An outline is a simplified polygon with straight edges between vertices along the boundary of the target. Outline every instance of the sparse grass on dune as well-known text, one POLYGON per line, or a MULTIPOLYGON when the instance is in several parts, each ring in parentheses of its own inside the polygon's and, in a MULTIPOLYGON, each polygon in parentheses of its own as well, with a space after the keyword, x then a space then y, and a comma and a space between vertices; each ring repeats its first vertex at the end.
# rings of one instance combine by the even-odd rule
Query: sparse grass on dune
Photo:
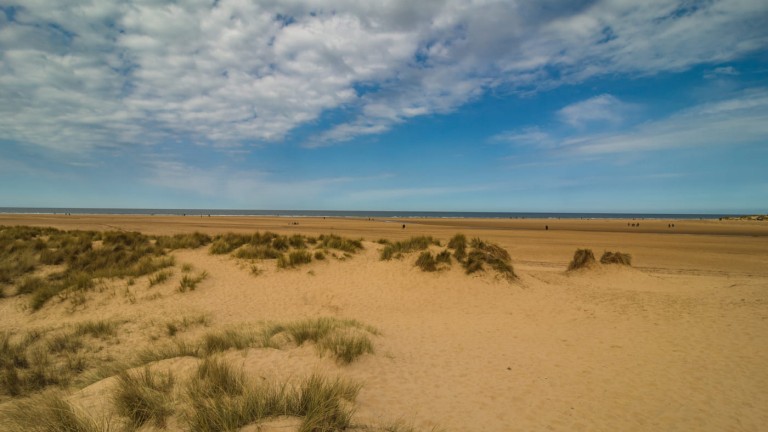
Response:
POLYGON ((165 428, 166 420, 173 412, 170 394, 174 384, 174 379, 171 373, 161 373, 153 372, 146 366, 141 372, 132 372, 124 371, 117 376, 117 383, 112 394, 113 405, 118 414, 127 418, 133 427, 138 428, 151 421, 157 428, 165 428))
POLYGON ((197 232, 190 234, 178 234, 171 236, 160 236, 156 237, 156 246, 160 248, 171 249, 195 249, 210 244, 212 239, 209 235, 197 232))
POLYGON ((0 414, 0 421, 3 425, 3 430, 10 432, 108 432, 120 430, 107 420, 99 420, 95 419, 66 401, 59 393, 51 392, 30 398, 17 401, 5 409, 0 414))
POLYGON ((76 324, 74 328, 56 330, 51 332, 31 331, 14 343, 9 333, 0 334, 0 392, 13 396, 18 396, 36 392, 50 386, 67 386, 94 365, 95 352, 92 352, 92 345, 85 342, 84 337, 88 336, 103 339, 116 336, 117 322, 102 320, 100 321, 87 321, 76 324))
POLYGON ((186 397, 190 405, 185 417, 188 429, 197 432, 225 431, 236 430, 248 424, 279 416, 291 416, 301 418, 300 431, 340 431, 350 427, 353 410, 351 406, 360 390, 360 386, 339 378, 332 379, 313 374, 293 386, 271 382, 261 382, 257 385, 250 383, 242 372, 217 359, 206 359, 200 365, 197 373, 187 386, 186 397))
POLYGON ((276 259, 281 256, 281 252, 269 245, 256 245, 248 244, 238 249, 234 254, 235 258, 248 259, 276 259))
POLYGON ((203 337, 202 346, 205 353, 210 354, 225 351, 231 349, 241 350, 253 346, 257 338, 253 333, 248 331, 224 330, 224 331, 208 333, 203 337))
POLYGON ((181 292, 192 291, 196 289, 197 285, 208 277, 208 272, 204 271, 195 276, 183 275, 181 280, 179 284, 178 291, 181 292))
POLYGON ((583 268, 587 268, 597 264, 593 253, 591 249, 577 249, 574 254, 572 259, 568 266, 567 270, 571 271, 583 268))
POLYGON ((89 231, 60 231, 52 229, 40 229, 17 227, 0 227, 0 283, 15 284, 19 295, 30 295, 30 307, 34 311, 39 309, 58 294, 64 299, 69 298, 78 305, 86 299, 82 293, 92 288, 94 280, 129 277, 134 278, 152 273, 175 264, 173 258, 165 255, 164 248, 196 247, 207 240, 204 235, 197 234, 169 237, 151 237, 135 232, 121 232, 109 231, 101 233, 89 231), (44 278, 30 275, 40 266, 59 265, 66 267, 61 271, 55 271, 44 278), (72 298, 69 293, 79 293, 72 298))
POLYGON ((161 284, 169 280, 173 275, 173 271, 164 270, 156 273, 150 276, 148 280, 150 287, 161 284))
POLYGON ((618 264, 622 265, 631 266, 631 255, 627 253, 623 253, 618 251, 616 252, 605 251, 601 257, 600 262, 603 264, 618 264))
POLYGON ((248 236, 231 233, 220 235, 215 237, 209 249, 210 254, 226 254, 231 252, 243 245, 247 243, 250 239, 248 236))
POLYGON ((281 254, 278 259, 277 264, 278 268, 293 268, 298 266, 304 264, 310 263, 312 259, 312 255, 309 251, 303 250, 295 250, 297 251, 292 251, 286 256, 281 254))
POLYGON ((75 334, 80 336, 87 335, 97 338, 104 338, 116 336, 119 324, 116 321, 102 320, 96 321, 87 321, 76 324, 75 329, 75 334))
POLYGON ((437 271, 437 263, 432 253, 428 251, 423 251, 419 256, 416 261, 415 265, 421 269, 422 271, 431 272, 437 271))
MULTIPOLYGON (((483 271, 485 270, 486 265, 504 277, 509 280, 516 280, 517 276, 514 271, 509 253, 499 245, 476 238, 472 239, 469 243, 463 234, 457 234, 452 237, 448 243, 448 249, 454 249, 453 255, 459 263, 461 263, 467 274, 483 271)), ((450 252, 446 250, 437 255, 436 261, 445 262, 450 263, 450 252)))
POLYGON ((360 332, 334 332, 318 341, 318 347, 321 352, 330 352, 337 361, 343 364, 348 364, 365 354, 374 354, 374 349, 373 344, 369 337, 365 334, 360 332))
POLYGON ((393 258, 397 258, 403 254, 406 253, 423 250, 427 249, 430 245, 439 245, 439 241, 435 240, 430 236, 422 236, 418 237, 411 237, 410 239, 393 243, 386 244, 382 250, 380 256, 380 260, 389 260, 393 258))
POLYGON ((363 246, 361 240, 357 240, 346 238, 333 234, 328 234, 324 235, 320 235, 318 239, 318 247, 329 249, 334 249, 350 253, 355 253, 363 249, 363 246))

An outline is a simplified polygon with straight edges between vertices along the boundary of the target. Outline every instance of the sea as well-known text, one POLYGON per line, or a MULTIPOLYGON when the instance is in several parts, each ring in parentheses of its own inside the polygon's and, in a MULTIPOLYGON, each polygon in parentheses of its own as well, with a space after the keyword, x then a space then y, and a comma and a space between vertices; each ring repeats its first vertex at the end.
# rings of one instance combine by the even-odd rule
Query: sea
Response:
POLYGON ((357 218, 471 218, 494 219, 676 219, 680 220, 701 219, 717 219, 722 217, 737 216, 729 214, 648 213, 584 213, 562 212, 463 212, 441 211, 371 211, 357 210, 353 211, 343 210, 254 210, 232 209, 157 209, 135 208, 44 208, 22 207, 0 207, 0 214, 61 214, 94 215, 142 215, 165 216, 267 216, 290 217, 334 217, 357 218))

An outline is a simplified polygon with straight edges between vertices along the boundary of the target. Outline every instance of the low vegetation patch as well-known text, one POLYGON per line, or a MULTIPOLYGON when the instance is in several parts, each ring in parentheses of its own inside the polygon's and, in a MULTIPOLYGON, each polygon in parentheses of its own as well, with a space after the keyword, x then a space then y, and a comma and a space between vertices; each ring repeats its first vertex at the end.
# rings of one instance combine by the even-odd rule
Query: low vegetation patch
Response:
POLYGON ((360 386, 339 378, 331 379, 316 375, 312 375, 295 385, 261 382, 257 385, 249 382, 241 371, 236 371, 229 366, 217 360, 206 360, 200 366, 197 374, 188 385, 186 394, 190 407, 185 418, 189 430, 203 432, 229 430, 237 430, 246 425, 279 416, 289 416, 301 418, 300 431, 338 431, 345 430, 350 426, 353 409, 352 404, 360 391, 360 386))
POLYGON ((209 244, 213 241, 209 235, 197 232, 190 234, 178 234, 171 236, 160 236, 156 238, 156 246, 160 248, 169 249, 195 249, 209 244))
POLYGON ((195 276, 192 276, 187 274, 183 275, 178 288, 179 292, 192 291, 196 289, 197 285, 208 277, 208 272, 204 271, 195 276))
POLYGON ((148 278, 150 288, 151 287, 161 284, 169 280, 173 275, 173 271, 164 270, 156 273, 148 278))
POLYGON ((600 262, 603 264, 618 264, 622 265, 631 266, 631 255, 627 253, 623 253, 618 251, 615 252, 605 251, 601 257, 600 262))
POLYGON ((66 401, 60 394, 52 392, 27 399, 17 401, 2 413, 3 431, 14 432, 25 432, 29 431, 42 432, 108 432, 120 430, 105 420, 99 420, 95 419, 66 401))
MULTIPOLYGON (((212 239, 207 235, 199 233, 152 237, 136 232, 124 232, 62 231, 50 228, 16 227, 0 227, 0 284, 15 285, 17 295, 30 295, 30 307, 34 311, 38 310, 54 297, 72 300, 75 306, 87 301, 84 292, 93 289, 96 281, 117 278, 135 278, 155 273, 165 268, 175 265, 173 258, 166 255, 166 249, 197 248, 209 243, 212 239), (42 277, 34 274, 41 266, 62 266, 42 277)), ((160 283, 167 277, 167 273, 158 273, 150 278, 150 283, 160 283)))
POLYGON ((382 250, 380 256, 380 260, 390 260, 393 258, 399 258, 403 254, 411 252, 425 250, 431 245, 440 245, 439 241, 435 240, 430 236, 422 236, 418 237, 412 237, 408 240, 400 241, 394 243, 386 244, 382 250))
POLYGON ((140 372, 129 372, 125 371, 117 375, 117 384, 112 393, 113 404, 118 414, 127 418, 134 428, 138 428, 151 421, 157 428, 165 428, 166 420, 173 412, 170 394, 174 384, 173 374, 167 373, 156 373, 146 367, 140 372))
POLYGON ((312 255, 309 251, 303 250, 298 250, 290 252, 287 256, 281 254, 278 259, 277 264, 278 268, 293 268, 298 266, 304 264, 310 263, 312 259, 312 255))
POLYGON ((419 267, 423 271, 432 272, 437 271, 437 262, 431 252, 427 251, 423 251, 419 256, 416 261, 415 265, 419 267))
POLYGON ((595 265, 596 261, 593 253, 591 249, 577 249, 571 261, 568 266, 568 271, 571 271, 583 268, 587 268, 595 265))

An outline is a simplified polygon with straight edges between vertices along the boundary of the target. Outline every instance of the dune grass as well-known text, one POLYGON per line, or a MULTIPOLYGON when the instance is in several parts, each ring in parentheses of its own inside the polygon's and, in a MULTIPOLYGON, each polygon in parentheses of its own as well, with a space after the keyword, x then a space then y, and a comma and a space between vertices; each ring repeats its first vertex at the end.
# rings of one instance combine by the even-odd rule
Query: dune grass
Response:
POLYGON ((180 319, 170 321, 166 322, 166 326, 167 334, 172 337, 181 331, 185 331, 194 326, 209 326, 211 322, 210 316, 206 314, 201 314, 194 316, 185 316, 180 319))
POLYGON ((74 334, 80 336, 89 335, 96 338, 102 338, 113 337, 117 335, 117 329, 119 325, 117 322, 108 320, 99 320, 97 321, 89 321, 81 322, 76 324, 74 334))
POLYGON ((251 237, 245 235, 230 233, 219 235, 214 238, 209 250, 210 254, 226 254, 231 252, 250 241, 251 237))
POLYGON ((453 236, 449 241, 448 245, 447 245, 449 249, 454 249, 454 256, 459 262, 463 262, 467 255, 466 250, 468 243, 465 235, 460 233, 453 236))
POLYGON ((257 339, 255 335, 249 331, 240 331, 232 329, 205 334, 202 341, 202 348, 206 354, 211 354, 228 350, 233 349, 241 350, 253 346, 257 339))
POLYGON ((51 299, 59 295, 64 299, 70 298, 78 302, 86 301, 83 292, 93 288, 94 280, 108 278, 135 278, 175 265, 173 258, 165 255, 165 248, 197 247, 206 241, 206 237, 200 234, 166 237, 151 237, 139 233, 110 231, 101 233, 90 231, 61 231, 53 229, 22 227, 0 227, 0 283, 16 285, 18 295, 30 295, 30 306, 33 311, 40 309, 51 299), (51 265, 65 266, 63 270, 53 272, 45 278, 31 274, 41 267, 51 265))
POLYGON ((235 258, 248 259, 276 259, 281 256, 281 252, 270 245, 254 245, 248 244, 238 249, 234 254, 235 258))
POLYGON ((291 251, 287 256, 281 254, 277 262, 277 266, 284 269, 289 268, 294 268, 304 264, 310 263, 312 259, 312 253, 308 251, 304 250, 297 250, 295 251, 291 251))
POLYGON ((195 249, 209 244, 213 241, 209 235, 197 232, 190 234, 178 234, 171 236, 160 236, 156 237, 156 246, 160 248, 173 250, 176 249, 195 249))
MULTIPOLYGON (((476 272, 485 271, 487 266, 509 280, 516 280, 517 276, 511 263, 511 258, 508 252, 499 245, 475 238, 468 242, 466 238, 463 234, 455 234, 448 243, 448 249, 454 249, 453 255, 456 259, 464 268, 466 274, 471 274, 476 272)), ((450 264, 450 254, 447 250, 440 253, 437 257, 442 261, 446 261, 450 264)))
POLYGON ((318 239, 318 247, 329 249, 334 249, 350 253, 355 253, 363 249, 363 246, 361 240, 356 240, 343 237, 333 234, 327 234, 323 235, 320 235, 318 239))
POLYGON ((148 280, 149 284, 149 287, 153 287, 153 286, 161 284, 169 280, 173 276, 173 272, 168 270, 162 270, 150 276, 148 280))
POLYGON ((601 257, 599 261, 603 264, 617 264, 622 265, 631 266, 631 261, 632 259, 630 254, 617 251, 615 252, 605 251, 601 257))
POLYGON ((173 412, 173 407, 170 394, 174 384, 174 379, 171 373, 161 373, 153 372, 146 366, 141 372, 132 372, 124 371, 118 374, 117 382, 112 394, 113 405, 118 414, 127 418, 133 427, 138 428, 151 421, 157 428, 165 428, 166 420, 173 412))
POLYGON ((357 332, 334 332, 318 341, 317 346, 321 353, 329 352, 340 364, 348 364, 365 354, 374 354, 374 348, 373 343, 367 335, 357 332))
POLYGON ((95 419, 66 401, 60 393, 50 392, 30 398, 17 401, 0 414, 0 418, 4 431, 11 432, 108 432, 121 430, 116 426, 112 425, 108 420, 99 420, 95 419))
POLYGON ((220 360, 206 359, 200 365, 197 373, 187 386, 186 397, 190 404, 185 417, 188 430, 199 432, 230 430, 237 430, 243 426, 277 416, 291 416, 303 419, 298 431, 341 431, 350 427, 353 410, 351 406, 360 390, 360 386, 339 378, 331 379, 317 375, 312 375, 292 386, 270 382, 261 382, 257 385, 249 382, 242 371, 238 371, 220 360))
POLYGON ((417 251, 425 250, 431 245, 439 245, 439 241, 435 240, 430 236, 421 236, 417 237, 412 237, 407 240, 386 244, 380 254, 380 260, 391 260, 392 258, 396 258, 406 253, 417 251))
POLYGON ((430 251, 425 251, 420 254, 415 263, 415 265, 421 269, 422 271, 431 272, 437 271, 437 262, 435 258, 430 251))
POLYGON ((178 292, 194 291, 199 283, 206 279, 208 276, 208 272, 204 271, 195 276, 183 275, 178 288, 178 292))
POLYGON ((574 254, 572 259, 568 266, 567 270, 571 271, 583 268, 587 268, 597 264, 593 253, 591 249, 577 249, 574 254))

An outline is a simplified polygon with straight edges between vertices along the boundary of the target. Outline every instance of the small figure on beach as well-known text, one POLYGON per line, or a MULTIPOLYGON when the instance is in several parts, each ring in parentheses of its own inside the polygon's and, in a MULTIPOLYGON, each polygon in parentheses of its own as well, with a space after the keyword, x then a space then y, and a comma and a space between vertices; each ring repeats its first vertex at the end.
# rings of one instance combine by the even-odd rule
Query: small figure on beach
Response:
POLYGON ((548 230, 548 225, 545 225, 545 230, 548 230))
POLYGON ((406 227, 406 226, 404 223, 402 226, 402 229, 405 229, 406 227))

